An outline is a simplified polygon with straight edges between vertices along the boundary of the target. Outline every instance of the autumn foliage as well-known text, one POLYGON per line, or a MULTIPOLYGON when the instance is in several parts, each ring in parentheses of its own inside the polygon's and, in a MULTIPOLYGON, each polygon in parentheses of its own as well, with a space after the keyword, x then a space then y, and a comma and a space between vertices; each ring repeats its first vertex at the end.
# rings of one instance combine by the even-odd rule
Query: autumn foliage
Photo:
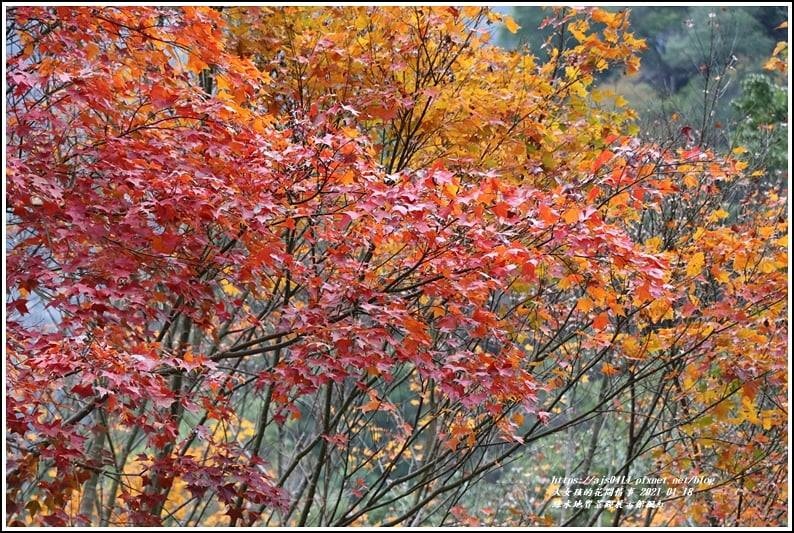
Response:
MULTIPOLYGON (((713 475, 720 481, 651 515, 615 512, 616 524, 779 525, 785 523, 787 463, 787 231, 785 198, 747 173, 741 149, 723 154, 688 137, 642 140, 626 103, 592 85, 609 68, 636 70, 644 43, 631 35, 627 14, 594 9, 551 11, 546 23, 568 33, 563 47, 552 38, 547 59, 490 45, 487 31, 513 20, 477 7, 284 8, 16 7, 8 15, 6 194, 8 210, 6 342, 7 523, 59 525, 415 525, 471 522, 478 512, 459 503, 469 489, 530 447, 551 443, 564 431, 592 432, 609 416, 622 432, 601 436, 598 445, 617 447, 621 462, 611 474, 713 475), (570 394, 588 389, 591 401, 574 404, 570 394)), ((544 525, 544 516, 510 516, 504 525, 544 525)))

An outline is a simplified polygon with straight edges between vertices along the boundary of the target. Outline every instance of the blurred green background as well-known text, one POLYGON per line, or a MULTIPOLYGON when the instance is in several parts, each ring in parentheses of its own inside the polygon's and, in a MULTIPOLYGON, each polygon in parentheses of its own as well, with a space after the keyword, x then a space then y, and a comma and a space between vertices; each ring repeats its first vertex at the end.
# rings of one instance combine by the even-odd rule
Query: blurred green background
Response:
MULTIPOLYGON (((778 42, 787 40, 788 29, 779 27, 787 18, 787 8, 783 6, 750 6, 654 7, 633 6, 629 7, 605 7, 611 11, 630 10, 630 27, 636 37, 646 40, 647 48, 642 55, 642 69, 632 77, 612 70, 598 81, 598 86, 621 94, 639 114, 642 131, 656 138, 676 131, 683 125, 689 125, 697 131, 705 131, 706 144, 721 147, 730 147, 740 144, 750 149, 756 165, 780 175, 787 166, 787 136, 788 98, 787 83, 784 74, 764 70, 763 66, 778 42)), ((510 14, 521 27, 514 35, 502 27, 495 36, 497 44, 509 48, 528 48, 533 55, 543 59, 553 46, 544 44, 556 30, 550 27, 538 29, 544 19, 553 14, 551 8, 526 6, 498 9, 503 13, 510 14)))

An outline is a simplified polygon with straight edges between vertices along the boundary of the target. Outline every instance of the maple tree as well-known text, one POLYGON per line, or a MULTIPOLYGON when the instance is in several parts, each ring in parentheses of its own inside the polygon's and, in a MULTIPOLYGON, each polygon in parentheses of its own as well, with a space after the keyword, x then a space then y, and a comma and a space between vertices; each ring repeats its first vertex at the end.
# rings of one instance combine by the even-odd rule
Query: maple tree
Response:
MULTIPOLYGON (((533 443, 552 441, 565 432, 592 425, 594 448, 607 411, 625 426, 622 473, 646 461, 655 473, 719 474, 720 484, 673 503, 657 519, 674 523, 765 525, 782 522, 786 505, 786 204, 773 189, 754 187, 740 149, 729 155, 684 138, 641 142, 626 103, 592 86, 607 67, 636 71, 644 44, 630 33, 627 12, 558 9, 545 22, 569 38, 549 41, 551 53, 542 63, 525 51, 505 51, 489 43, 489 27, 518 28, 511 18, 477 7, 173 8, 127 7, 13 7, 8 17, 6 188, 8 209, 6 358, 7 520, 10 524, 85 525, 410 525, 474 519, 459 502, 482 477, 498 470, 533 443), (577 390, 592 397, 582 405, 571 400, 577 390)), ((615 512, 614 525, 655 518, 615 512)))

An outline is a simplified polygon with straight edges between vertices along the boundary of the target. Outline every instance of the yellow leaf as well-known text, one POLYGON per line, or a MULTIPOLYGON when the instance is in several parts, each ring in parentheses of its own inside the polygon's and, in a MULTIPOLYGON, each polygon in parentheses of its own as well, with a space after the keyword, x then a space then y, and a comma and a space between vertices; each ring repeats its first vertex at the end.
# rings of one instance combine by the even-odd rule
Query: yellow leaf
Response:
POLYGON ((509 16, 505 16, 503 20, 505 25, 508 30, 509 31, 513 34, 517 33, 518 29, 520 29, 520 26, 515 22, 513 18, 509 16))
POLYGON ((594 306, 593 302, 590 298, 586 297, 582 297, 577 301, 576 309, 582 312, 586 313, 592 310, 594 306))
POLYGON ((488 20, 492 23, 495 23, 500 22, 504 19, 502 14, 495 11, 489 10, 487 11, 486 12, 486 16, 488 20))
POLYGON ((690 277, 694 277, 700 274, 703 268, 705 258, 703 252, 696 252, 688 262, 686 266, 686 274, 690 277))
POLYGON ((745 270, 747 266, 748 262, 748 256, 742 253, 738 253, 734 256, 733 263, 733 270, 736 272, 740 272, 745 270))
POLYGON ((547 486, 546 492, 545 490, 544 500, 547 500, 551 498, 560 487, 560 485, 556 483, 552 483, 547 486))
POLYGON ((611 208, 615 208, 619 207, 626 206, 631 199, 630 194, 626 191, 623 192, 616 195, 609 201, 608 206, 611 208))
POLYGON ((564 212, 562 216, 563 219, 566 223, 571 224, 576 222, 579 220, 580 212, 576 207, 572 207, 564 212))
POLYGON ((663 244, 663 240, 661 236, 656 236, 646 240, 644 244, 650 250, 654 252, 658 252, 663 244))
POLYGON ((730 279, 729 273, 715 266, 711 270, 712 274, 716 280, 723 284, 728 283, 730 279))
POLYGON ((568 28, 569 32, 573 35, 575 39, 581 43, 586 39, 585 31, 589 28, 589 23, 585 20, 580 20, 571 24, 568 28))
POLYGON ((370 399, 367 403, 362 404, 360 408, 362 412, 366 413, 372 411, 374 411, 378 409, 381 403, 377 396, 377 392, 370 390, 368 394, 370 399))
POLYGON ((571 93, 583 98, 587 96, 587 90, 585 86, 582 82, 577 82, 570 85, 570 89, 571 93))
POLYGON ((597 302, 601 304, 605 301, 608 295, 607 291, 599 286, 591 285, 586 290, 589 295, 597 302))
POLYGON ((353 139, 359 137, 360 133, 359 130, 354 127, 343 127, 340 131, 346 136, 349 138, 353 139))
POLYGON ((599 103, 603 101, 605 97, 614 95, 611 91, 600 89, 594 89, 591 93, 591 97, 594 102, 599 103))
POLYGON ((226 279, 221 279, 219 283, 224 293, 233 298, 240 295, 241 291, 226 279))
POLYGON ((775 263, 767 259, 763 259, 759 264, 759 268, 762 273, 768 274, 774 272, 776 269, 775 263))
POLYGON ((367 28, 370 24, 371 20, 367 15, 361 14, 355 19, 354 24, 356 30, 361 31, 367 28))
POLYGON ((648 307, 648 313, 650 317, 652 323, 657 323, 664 318, 667 313, 669 309, 669 305, 666 301, 662 299, 658 299, 651 302, 651 303, 648 307))
POLYGON ((463 13, 465 17, 470 18, 475 18, 480 12, 481 7, 475 6, 467 6, 463 8, 463 13))
POLYGON ((223 76, 218 75, 217 77, 216 75, 215 82, 217 87, 219 91, 229 91, 230 87, 230 85, 227 79, 223 76))
POLYGON ((767 60, 763 66, 764 70, 776 70, 782 72, 786 72, 787 68, 787 62, 781 60, 775 57, 774 57, 767 60))
POLYGON ((190 53, 188 56, 187 68, 191 71, 197 74, 208 68, 208 65, 193 53, 190 53))
POLYGON ((443 191, 446 196, 451 199, 455 198, 458 192, 460 187, 453 183, 448 183, 443 186, 443 191))
POLYGON ((597 22, 602 23, 608 26, 614 26, 615 24, 617 15, 609 12, 599 8, 593 10, 591 15, 592 19, 597 22))
POLYGON ((742 408, 741 418, 755 425, 761 424, 761 421, 756 410, 753 400, 743 396, 742 401, 742 408))
POLYGON ((693 235, 693 237, 694 241, 698 241, 704 236, 705 232, 705 228, 699 226, 693 235))
POLYGON ((608 305, 611 311, 617 316, 621 316, 625 317, 625 311, 622 305, 616 302, 609 302, 608 305))
POLYGON ((748 151, 746 147, 742 146, 736 146, 732 151, 734 154, 739 155, 740 155, 747 152, 748 151))
POLYGON ((781 41, 777 43, 777 44, 771 55, 774 56, 778 55, 781 52, 787 48, 787 42, 783 41, 781 41))
POLYGON ((608 376, 611 376, 619 373, 619 372, 618 368, 614 366, 609 363, 603 363, 601 370, 602 373, 608 376))
POLYGON ((727 211, 723 209, 719 209, 713 213, 708 216, 708 220, 712 222, 714 222, 722 220, 728 217, 730 215, 727 211))
POLYGON ((637 339, 632 336, 627 336, 622 339, 621 343, 621 347, 624 354, 627 358, 634 359, 639 359, 643 357, 644 350, 637 339))
POLYGON ((761 420, 762 426, 764 430, 771 430, 772 426, 776 424, 776 415, 775 417, 776 411, 774 410, 765 410, 761 412, 761 420))
POLYGON ((339 178, 339 183, 343 185, 352 185, 355 181, 355 173, 350 169, 348 169, 342 173, 339 178))

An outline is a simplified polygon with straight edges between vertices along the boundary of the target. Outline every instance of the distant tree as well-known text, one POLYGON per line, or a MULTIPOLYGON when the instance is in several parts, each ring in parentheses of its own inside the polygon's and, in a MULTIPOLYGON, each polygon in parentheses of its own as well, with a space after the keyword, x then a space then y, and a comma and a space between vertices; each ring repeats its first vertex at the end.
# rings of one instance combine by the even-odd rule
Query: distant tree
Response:
POLYGON ((733 139, 736 144, 746 147, 753 157, 754 164, 767 169, 774 175, 780 175, 788 165, 788 149, 787 144, 788 132, 787 123, 789 94, 785 87, 777 84, 770 77, 760 74, 752 74, 741 82, 741 95, 731 103, 742 118, 738 119, 733 139))
MULTIPOLYGON (((688 114, 702 106, 703 80, 706 73, 713 80, 713 73, 706 72, 707 68, 720 64, 730 67, 724 72, 733 80, 740 79, 747 74, 760 72, 763 60, 777 41, 785 38, 785 30, 777 27, 787 17, 785 7, 777 6, 747 7, 696 7, 630 6, 607 8, 614 12, 629 10, 632 30, 637 37, 645 40, 647 47, 642 56, 643 65, 634 81, 655 88, 655 92, 637 91, 630 102, 640 111, 674 110, 688 114)), ((503 29, 499 35, 499 42, 508 47, 527 46, 530 53, 544 57, 552 50, 555 43, 543 46, 559 28, 548 26, 541 28, 542 22, 552 14, 553 9, 538 7, 514 7, 513 15, 522 28, 515 34, 503 29)), ((723 81, 723 97, 729 101, 738 95, 738 83, 723 81)), ((713 119, 724 122, 731 118, 730 106, 721 106, 713 119)), ((607 73, 613 78, 621 75, 617 69, 607 73)), ((571 37, 569 33, 558 41, 565 42, 571 37)))

